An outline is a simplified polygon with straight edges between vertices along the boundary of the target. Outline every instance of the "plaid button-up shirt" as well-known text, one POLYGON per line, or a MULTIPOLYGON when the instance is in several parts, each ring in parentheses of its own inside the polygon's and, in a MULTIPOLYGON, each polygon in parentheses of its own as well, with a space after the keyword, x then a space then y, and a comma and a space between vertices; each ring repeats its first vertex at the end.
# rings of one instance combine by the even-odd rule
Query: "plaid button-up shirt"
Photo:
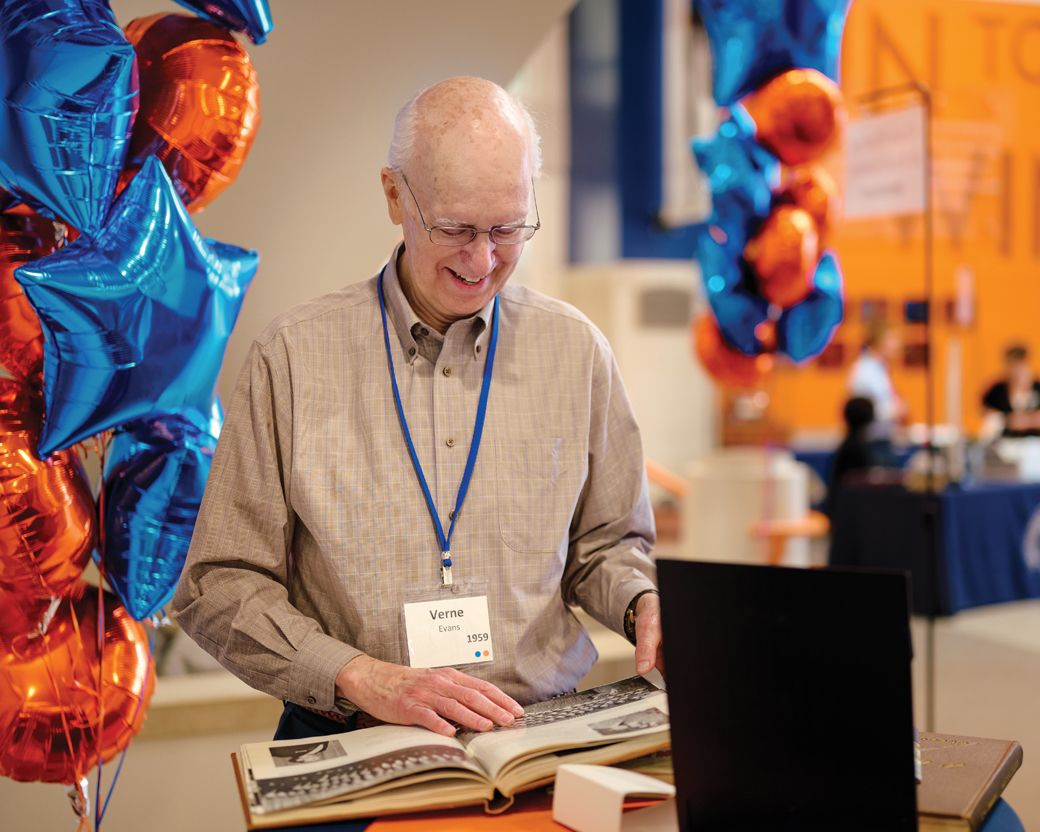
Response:
MULTIPOLYGON (((431 519, 408 454, 392 398, 374 278, 306 303, 275 320, 253 344, 229 406, 183 575, 172 604, 176 619, 188 634, 245 682, 276 697, 326 711, 333 709, 335 676, 345 663, 362 652, 387 662, 408 663, 401 605, 440 584, 440 553, 431 519)), ((576 309, 516 284, 500 292, 499 340, 484 434, 472 481, 452 539, 455 579, 486 583, 495 661, 462 668, 495 684, 524 704, 574 688, 598 657, 590 639, 568 607, 578 605, 614 631, 623 632, 624 612, 636 594, 654 587, 651 551, 654 533, 639 432, 609 346, 600 332, 576 309)), ((417 319, 403 294, 395 267, 400 247, 385 268, 384 280, 393 355, 405 414, 441 520, 447 526, 469 449, 486 355, 492 303, 473 317, 455 322, 443 336, 417 319)))

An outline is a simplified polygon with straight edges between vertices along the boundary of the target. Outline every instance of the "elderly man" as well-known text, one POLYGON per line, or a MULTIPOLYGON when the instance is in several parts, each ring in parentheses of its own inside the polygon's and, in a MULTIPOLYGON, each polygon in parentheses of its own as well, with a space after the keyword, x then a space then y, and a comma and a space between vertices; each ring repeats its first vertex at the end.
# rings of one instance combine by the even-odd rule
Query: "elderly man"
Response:
POLYGON ((286 702, 277 739, 347 730, 370 719, 418 725, 450 736, 454 723, 479 731, 510 724, 523 713, 521 705, 572 690, 596 660, 596 650, 568 606, 576 605, 635 643, 637 671, 644 674, 660 663, 659 609, 649 554, 654 538, 639 433, 607 342, 574 308, 508 282, 539 221, 533 187, 539 165, 538 138, 529 115, 505 90, 482 79, 454 77, 419 93, 398 115, 382 182, 391 221, 402 228, 404 238, 378 276, 305 304, 278 318, 254 343, 229 408, 181 583, 173 601, 176 618, 188 634, 240 678, 286 702))

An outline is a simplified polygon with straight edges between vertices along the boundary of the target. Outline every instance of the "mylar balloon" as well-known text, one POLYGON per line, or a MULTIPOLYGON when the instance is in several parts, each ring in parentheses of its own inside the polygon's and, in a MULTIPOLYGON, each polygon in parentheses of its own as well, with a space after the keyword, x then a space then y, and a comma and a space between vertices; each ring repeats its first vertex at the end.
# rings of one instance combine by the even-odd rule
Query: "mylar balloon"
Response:
POLYGON ((40 638, 41 633, 40 629, 46 621, 47 613, 51 609, 52 599, 27 599, 17 594, 0 590, 0 655, 15 653, 24 656, 27 650, 31 650, 36 640, 40 638))
POLYGON ((144 627, 132 619, 109 592, 104 597, 104 639, 102 656, 98 651, 98 590, 83 584, 62 601, 44 636, 35 640, 27 651, 0 656, 0 774, 19 781, 74 783, 97 763, 99 744, 103 761, 107 761, 124 748, 140 729, 155 684, 144 627))
POLYGON ((170 600, 183 568, 222 422, 219 405, 214 405, 213 426, 205 432, 177 417, 166 417, 147 422, 134 423, 117 432, 108 450, 105 472, 105 511, 102 561, 107 579, 132 616, 139 620, 154 614, 170 600))
POLYGON ((92 493, 81 466, 73 451, 60 452, 41 462, 35 455, 37 437, 42 419, 42 408, 39 396, 15 379, 0 379, 0 589, 27 599, 45 599, 62 594, 80 578, 95 542, 96 514, 92 493))
POLYGON ((843 318, 844 302, 843 281, 839 265, 833 252, 828 251, 821 258, 814 277, 814 289, 806 299, 783 313, 777 325, 778 351, 787 355, 796 362, 802 362, 819 354, 826 347, 843 318))
POLYGON ((844 114, 841 92, 835 83, 822 74, 813 70, 795 69, 781 74, 742 102, 755 123, 757 139, 788 165, 798 165, 815 160, 824 154, 839 136, 844 114))
POLYGON ((267 0, 177 0, 175 1, 203 16, 232 30, 247 34, 255 44, 262 44, 273 29, 271 14, 267 0))
POLYGON ((705 369, 716 381, 725 386, 739 388, 754 388, 760 384, 773 368, 773 359, 771 355, 747 356, 729 346, 724 340, 711 314, 705 313, 697 318, 693 326, 693 336, 695 352, 705 369))
POLYGON ((696 256, 700 266, 706 296, 717 324, 727 343, 746 355, 754 356, 762 352, 763 346, 756 334, 757 327, 767 320, 768 303, 753 291, 745 275, 739 254, 717 240, 712 227, 701 225, 696 228, 695 241, 696 256))
POLYGON ((235 179, 250 149, 260 123, 258 79, 247 53, 226 30, 203 19, 175 14, 160 14, 130 22, 125 33, 137 52, 141 92, 139 113, 133 127, 128 176, 152 154, 159 157, 186 206, 195 211, 204 207, 235 179))
POLYGON ((755 125, 742 107, 734 105, 714 136, 708 139, 694 139, 692 148, 699 166, 707 177, 712 196, 713 212, 710 222, 725 233, 727 246, 738 252, 742 249, 751 231, 769 213, 773 191, 780 184, 780 167, 775 157, 755 140, 755 125))
POLYGON ((214 387, 228 339, 257 266, 257 253, 204 238, 196 230, 159 161, 151 156, 118 200, 106 226, 95 242, 82 239, 53 255, 18 269, 15 274, 38 314, 45 334, 44 389, 47 416, 40 439, 40 453, 44 456, 116 425, 176 412, 203 428, 209 423, 214 387))
POLYGON ((0 12, 0 186, 39 211, 64 220, 88 235, 98 232, 110 206, 126 156, 130 130, 137 106, 137 78, 133 50, 116 23, 106 0, 8 0, 0 12))
POLYGON ((11 374, 39 385, 43 359, 43 338, 39 322, 21 287, 14 279, 14 271, 18 266, 53 253, 64 240, 63 226, 32 212, 31 213, 0 213, 0 362, 11 374))
POLYGON ((791 204, 806 211, 812 216, 822 243, 834 220, 834 216, 837 210, 837 188, 832 178, 821 166, 806 166, 792 169, 786 175, 780 192, 776 201, 781 204, 791 204))
POLYGON ((813 276, 819 256, 819 243, 815 223, 807 211, 791 205, 778 205, 745 248, 745 257, 758 277, 760 293, 770 302, 785 308, 792 306, 804 299, 813 288, 813 276))
POLYGON ((836 80, 843 27, 850 0, 694 0, 694 6, 702 17, 713 57, 713 95, 718 105, 728 105, 758 88, 781 72, 796 67, 813 68, 836 80))

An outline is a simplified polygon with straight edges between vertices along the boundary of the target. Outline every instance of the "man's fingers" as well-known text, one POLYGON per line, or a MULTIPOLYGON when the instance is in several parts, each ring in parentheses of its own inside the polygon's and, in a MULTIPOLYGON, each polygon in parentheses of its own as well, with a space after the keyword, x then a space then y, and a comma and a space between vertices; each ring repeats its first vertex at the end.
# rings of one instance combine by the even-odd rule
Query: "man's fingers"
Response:
POLYGON ((472 710, 457 700, 446 697, 440 697, 433 703, 438 713, 465 727, 478 731, 490 731, 494 726, 492 720, 472 710))
POLYGON ((489 718, 499 725, 508 726, 514 724, 515 718, 511 712, 501 707, 480 691, 460 685, 456 690, 455 698, 470 710, 481 715, 489 718))
POLYGON ((499 708, 518 718, 524 715, 522 706, 492 683, 459 673, 461 678, 457 680, 458 684, 474 689, 482 694, 499 708))
POLYGON ((442 718, 430 707, 416 704, 407 709, 407 713, 412 717, 413 724, 423 727, 442 735, 450 737, 455 735, 457 729, 442 718))

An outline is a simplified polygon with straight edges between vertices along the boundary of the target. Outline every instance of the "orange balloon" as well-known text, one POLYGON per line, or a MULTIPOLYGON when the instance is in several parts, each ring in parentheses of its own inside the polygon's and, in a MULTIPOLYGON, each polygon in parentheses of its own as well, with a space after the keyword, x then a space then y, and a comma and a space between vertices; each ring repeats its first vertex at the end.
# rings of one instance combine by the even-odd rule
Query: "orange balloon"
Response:
POLYGON ((759 385, 772 370, 774 362, 772 356, 764 353, 756 356, 748 356, 731 347, 725 341, 713 316, 707 312, 700 315, 695 321, 693 327, 693 335, 695 352, 707 372, 723 386, 739 388, 753 388, 759 385))
POLYGON ((760 292, 769 302, 787 308, 804 300, 812 290, 814 271, 820 255, 818 234, 813 219, 807 211, 790 205, 780 205, 771 212, 755 236, 745 247, 744 256, 758 277, 760 292))
POLYGON ((64 594, 80 577, 94 547, 97 522, 93 497, 81 464, 72 450, 59 451, 43 462, 34 455, 42 417, 42 403, 29 387, 12 379, 0 379, 0 588, 24 599, 46 599, 64 594))
POLYGON ((13 374, 34 384, 40 384, 43 360, 43 337, 38 318, 21 287, 14 278, 14 270, 21 265, 52 253, 60 247, 65 238, 65 227, 35 213, 18 211, 0 214, 0 363, 13 374))
POLYGON ((260 122, 258 77, 247 53, 226 29, 197 17, 173 14, 159 14, 131 21, 124 32, 136 51, 140 82, 140 106, 132 131, 130 150, 131 165, 121 181, 124 185, 149 155, 159 156, 185 204, 193 211, 201 210, 235 179, 251 147, 260 122))
POLYGON ((825 153, 838 136, 844 115, 841 91, 836 84, 820 72, 810 69, 793 69, 781 74, 750 95, 742 102, 756 124, 756 134, 760 143, 776 154, 785 165, 798 165, 817 159, 825 153))
POLYGON ((791 204, 808 212, 815 222, 821 240, 831 226, 837 209, 837 188, 831 176, 821 166, 807 166, 789 170, 778 197, 780 203, 791 204))
POLYGON ((109 592, 104 594, 104 644, 100 662, 97 641, 98 589, 81 583, 63 600, 45 634, 23 653, 8 653, 0 657, 0 775, 20 781, 74 783, 97 763, 99 746, 102 761, 107 761, 124 748, 140 729, 154 685, 146 633, 109 592))
POLYGON ((0 590, 0 655, 14 652, 22 654, 31 647, 34 640, 39 638, 39 629, 44 622, 51 605, 48 599, 26 599, 14 594, 0 590))

